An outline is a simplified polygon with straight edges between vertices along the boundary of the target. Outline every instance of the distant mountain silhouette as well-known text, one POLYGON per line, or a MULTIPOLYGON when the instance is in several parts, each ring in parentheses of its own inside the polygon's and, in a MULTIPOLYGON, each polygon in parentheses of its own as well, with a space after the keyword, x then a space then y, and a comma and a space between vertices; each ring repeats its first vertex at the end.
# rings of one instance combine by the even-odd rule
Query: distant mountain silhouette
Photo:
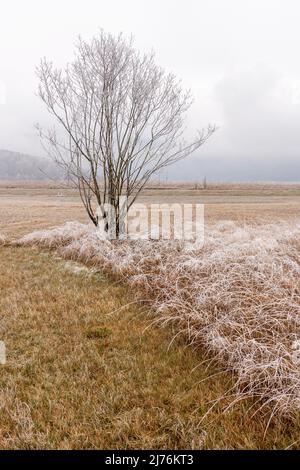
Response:
POLYGON ((11 151, 0 149, 0 180, 45 180, 53 178, 58 179, 62 179, 62 172, 54 162, 47 158, 36 157, 11 151))

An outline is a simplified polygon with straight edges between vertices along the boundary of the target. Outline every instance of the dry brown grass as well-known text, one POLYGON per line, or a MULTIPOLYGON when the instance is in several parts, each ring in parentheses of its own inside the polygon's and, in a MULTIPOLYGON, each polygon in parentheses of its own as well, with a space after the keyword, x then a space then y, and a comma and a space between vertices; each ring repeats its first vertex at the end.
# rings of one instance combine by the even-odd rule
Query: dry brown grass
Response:
POLYGON ((204 346, 215 356, 228 372, 234 372, 237 378, 234 388, 227 393, 235 402, 249 396, 261 401, 261 407, 271 403, 273 409, 272 414, 297 414, 300 408, 299 384, 300 380, 299 361, 294 361, 295 352, 293 346, 299 339, 300 289, 300 223, 294 223, 268 226, 240 227, 230 221, 217 224, 207 229, 204 247, 191 244, 181 244, 177 242, 151 241, 111 242, 101 238, 100 233, 91 226, 73 223, 47 231, 34 232, 22 238, 18 243, 22 245, 39 246, 58 249, 60 254, 64 257, 85 262, 119 276, 129 284, 137 299, 149 301, 158 315, 158 323, 175 323, 178 331, 184 334, 191 344, 204 346))
MULTIPOLYGON (((295 187, 287 185, 263 189, 259 186, 252 185, 252 189, 237 189, 233 186, 219 187, 205 191, 192 189, 181 185, 181 187, 168 189, 164 187, 152 190, 146 189, 140 197, 138 201, 146 204, 153 203, 204 203, 206 220, 211 223, 221 219, 233 220, 239 223, 252 223, 260 220, 264 223, 273 223, 277 221, 291 219, 300 216, 300 192, 299 185, 295 187)), ((77 193, 73 189, 63 187, 59 184, 49 183, 29 183, 25 185, 20 183, 2 183, 0 185, 0 233, 16 238, 30 231, 62 224, 69 220, 77 220, 84 223, 88 221, 77 193)))

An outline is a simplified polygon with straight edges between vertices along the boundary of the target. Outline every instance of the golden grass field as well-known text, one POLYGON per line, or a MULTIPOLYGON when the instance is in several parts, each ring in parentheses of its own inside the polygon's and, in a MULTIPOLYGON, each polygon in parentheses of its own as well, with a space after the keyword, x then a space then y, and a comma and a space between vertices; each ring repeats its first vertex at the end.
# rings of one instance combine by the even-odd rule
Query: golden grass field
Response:
MULTIPOLYGON (((82 265, 61 259, 57 254, 36 248, 0 245, 0 284, 1 340, 5 341, 7 349, 7 364, 0 366, 0 448, 27 449, 47 448, 56 449, 114 448, 123 449, 229 449, 273 449, 300 448, 299 426, 300 419, 274 418, 269 424, 269 414, 264 408, 253 417, 248 411, 252 404, 251 399, 244 400, 224 414, 227 403, 221 402, 202 420, 212 401, 225 394, 232 380, 231 376, 221 373, 216 364, 202 364, 204 352, 187 346, 183 339, 177 339, 169 346, 174 336, 173 327, 160 328, 151 325, 152 318, 148 311, 134 303, 132 293, 121 283, 97 270, 90 270, 82 265)), ((195 190, 188 185, 180 187, 161 187, 146 190, 141 196, 140 202, 205 202, 206 221, 231 220, 248 223, 262 223, 296 219, 300 213, 300 185, 220 185, 204 190, 195 190)), ((1 183, 0 188, 0 233, 12 240, 37 229, 60 225, 69 220, 88 222, 75 191, 52 184, 27 184, 1 183)))
MULTIPOLYGON (((145 190, 139 198, 139 202, 146 203, 205 203, 205 216, 208 221, 228 219, 249 222, 260 220, 266 222, 292 218, 299 216, 300 200, 300 185, 293 184, 287 185, 264 184, 258 185, 216 185, 211 189, 201 190, 194 190, 192 185, 168 187, 163 186, 145 190)), ((58 184, 48 183, 32 183, 0 182, 0 233, 16 237, 33 230, 61 224, 69 220, 88 221, 87 217, 75 190, 58 184)))

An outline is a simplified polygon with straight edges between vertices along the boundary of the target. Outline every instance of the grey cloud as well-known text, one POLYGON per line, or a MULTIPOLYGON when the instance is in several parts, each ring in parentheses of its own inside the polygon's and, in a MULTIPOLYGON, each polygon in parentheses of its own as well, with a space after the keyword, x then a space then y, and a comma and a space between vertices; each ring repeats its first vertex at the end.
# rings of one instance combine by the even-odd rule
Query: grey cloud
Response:
POLYGON ((155 49, 158 63, 180 76, 187 87, 191 87, 196 99, 188 122, 189 128, 193 129, 215 121, 221 128, 194 157, 168 170, 169 177, 194 179, 206 175, 211 179, 268 179, 299 180, 300 118, 300 63, 297 59, 300 36, 298 21, 300 10, 299 2, 295 0, 253 0, 247 3, 236 0, 193 0, 174 2, 170 0, 146 2, 142 5, 138 0, 106 2, 102 0, 64 2, 54 0, 47 7, 36 0, 12 0, 1 5, 0 52, 0 82, 6 84, 6 103, 0 105, 0 147, 38 156, 43 152, 33 126, 36 122, 47 123, 47 117, 35 94, 37 84, 33 69, 44 55, 61 65, 70 60, 75 39, 79 33, 88 38, 101 27, 114 33, 121 31, 135 36, 137 47, 143 50, 155 49))

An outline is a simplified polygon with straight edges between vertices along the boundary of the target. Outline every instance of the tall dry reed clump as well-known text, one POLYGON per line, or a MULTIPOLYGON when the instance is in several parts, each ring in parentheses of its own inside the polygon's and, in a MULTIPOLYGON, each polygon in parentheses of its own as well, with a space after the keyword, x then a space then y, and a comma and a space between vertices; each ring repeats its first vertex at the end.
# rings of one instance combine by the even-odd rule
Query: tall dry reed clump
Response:
POLYGON ((2 246, 6 245, 6 243, 7 241, 5 236, 1 234, 0 235, 0 246, 2 246))
POLYGON ((29 234, 18 242, 23 245, 36 245, 50 248, 55 247, 63 257, 89 263, 121 277, 131 285, 138 298, 150 301, 157 314, 157 320, 163 323, 175 322, 177 331, 185 334, 194 345, 204 346, 210 357, 215 357, 224 370, 232 373, 236 379, 234 389, 228 391, 228 396, 232 397, 231 403, 248 396, 261 400, 263 405, 272 404, 274 413, 293 415, 300 407, 300 223, 249 227, 241 227, 229 221, 218 223, 207 228, 204 247, 164 241, 135 241, 111 242, 104 239, 94 228, 77 223, 70 223, 52 230, 29 234))

